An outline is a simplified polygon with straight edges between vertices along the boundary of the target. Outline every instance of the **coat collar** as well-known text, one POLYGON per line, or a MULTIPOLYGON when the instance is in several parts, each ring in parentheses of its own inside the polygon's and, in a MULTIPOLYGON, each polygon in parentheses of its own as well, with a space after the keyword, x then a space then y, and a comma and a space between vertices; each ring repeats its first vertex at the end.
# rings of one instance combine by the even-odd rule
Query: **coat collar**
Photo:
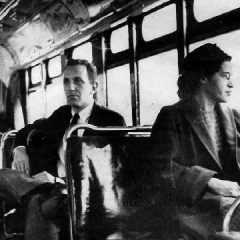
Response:
MULTIPOLYGON (((211 155, 221 169, 222 169, 222 166, 217 152, 215 148, 206 123, 201 115, 199 109, 194 105, 190 105, 192 106, 185 104, 187 105, 182 105, 182 109, 185 113, 183 114, 200 140, 211 155)), ((233 115, 231 110, 224 104, 220 104, 216 106, 221 118, 223 126, 223 130, 225 134, 227 143, 228 143, 231 149, 232 150, 236 152, 236 128, 233 115)))
POLYGON ((240 169, 240 165, 237 152, 237 132, 235 120, 232 110, 225 104, 220 104, 217 109, 219 112, 220 116, 222 120, 223 128, 223 130, 225 134, 227 143, 234 154, 235 157, 236 155, 236 161, 240 169))

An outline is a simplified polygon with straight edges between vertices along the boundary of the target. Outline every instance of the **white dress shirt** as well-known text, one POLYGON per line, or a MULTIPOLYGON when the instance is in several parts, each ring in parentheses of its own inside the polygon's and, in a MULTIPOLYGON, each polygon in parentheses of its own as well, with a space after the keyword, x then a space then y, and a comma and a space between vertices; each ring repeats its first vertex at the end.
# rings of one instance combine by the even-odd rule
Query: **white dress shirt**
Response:
MULTIPOLYGON (((62 142, 58 152, 59 156, 59 160, 57 164, 58 176, 61 178, 66 176, 65 169, 64 153, 63 144, 63 139, 62 142)), ((88 123, 89 118, 92 112, 94 101, 92 103, 85 108, 79 112, 78 111, 79 117, 78 124, 83 123, 88 123)), ((78 136, 82 136, 84 131, 85 130, 78 130, 78 136)), ((72 108, 72 117, 69 123, 70 124, 72 120, 73 116, 78 112, 75 112, 72 108)))

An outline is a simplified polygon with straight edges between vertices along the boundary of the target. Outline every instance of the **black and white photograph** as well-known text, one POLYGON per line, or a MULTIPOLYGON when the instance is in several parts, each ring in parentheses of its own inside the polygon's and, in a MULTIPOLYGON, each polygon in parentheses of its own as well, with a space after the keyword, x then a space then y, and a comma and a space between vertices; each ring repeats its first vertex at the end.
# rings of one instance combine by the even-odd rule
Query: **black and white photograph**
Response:
POLYGON ((0 0, 0 240, 240 240, 240 0, 0 0))

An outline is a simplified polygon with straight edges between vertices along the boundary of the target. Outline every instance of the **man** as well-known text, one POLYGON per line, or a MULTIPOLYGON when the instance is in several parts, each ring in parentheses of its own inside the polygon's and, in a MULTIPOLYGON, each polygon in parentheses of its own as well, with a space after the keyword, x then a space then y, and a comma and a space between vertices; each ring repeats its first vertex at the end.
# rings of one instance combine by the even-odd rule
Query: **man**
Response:
MULTIPOLYGON (((13 162, 12 166, 17 172, 7 170, 0 172, 1 184, 0 189, 6 190, 6 183, 8 187, 7 192, 15 196, 16 200, 21 200, 25 196, 36 192, 36 186, 38 190, 42 183, 56 182, 56 177, 65 178, 65 164, 63 158, 63 151, 62 146, 64 133, 69 126, 74 123, 87 123, 99 126, 121 126, 125 125, 124 119, 120 114, 101 106, 97 105, 94 100, 94 95, 97 89, 96 75, 96 71, 94 66, 85 60, 69 60, 64 71, 64 89, 67 100, 67 105, 59 108, 48 118, 43 120, 38 120, 32 124, 28 125, 19 131, 16 137, 13 162), (27 146, 27 137, 34 128, 42 132, 41 138, 34 150, 27 146), (25 176, 32 176, 31 178, 25 176), (13 180, 11 183, 11 177, 13 180), (19 172, 22 174, 17 174, 19 172)), ((44 201, 40 193, 37 197, 33 197, 29 204, 29 208, 25 239, 58 239, 58 230, 52 230, 53 223, 42 216, 40 203, 44 201)), ((92 136, 95 134, 87 130, 82 134, 85 136, 92 136)))
MULTIPOLYGON (((96 74, 95 68, 85 60, 70 60, 67 65, 64 71, 64 89, 68 105, 58 108, 48 119, 41 121, 37 121, 33 124, 29 125, 18 132, 15 143, 16 147, 14 153, 13 168, 28 175, 32 171, 33 174, 40 172, 40 170, 47 171, 57 177, 57 166, 62 169, 61 162, 57 162, 59 158, 59 148, 62 142, 63 135, 66 129, 68 128, 75 113, 79 113, 79 123, 87 123, 99 126, 121 126, 125 125, 123 117, 117 113, 96 104, 93 97, 97 89, 96 74), (33 129, 43 130, 49 133, 45 137, 47 141, 51 142, 55 152, 51 152, 51 156, 46 156, 51 158, 51 160, 45 158, 45 163, 41 162, 41 166, 36 166, 41 169, 37 171, 35 166, 30 169, 31 164, 28 156, 26 152, 26 141, 28 135, 33 129)), ((85 131, 84 134, 88 136, 95 134, 89 131, 85 131)), ((62 173, 58 176, 63 177, 62 173)), ((33 162, 33 165, 38 164, 33 162)))
POLYGON ((222 224, 222 218, 229 207, 240 193, 239 143, 239 139, 240 119, 238 114, 225 105, 232 93, 233 83, 231 79, 232 73, 231 62, 231 57, 225 53, 214 44, 205 44, 187 55, 184 61, 183 73, 178 81, 180 101, 172 106, 167 106, 162 108, 153 126, 151 137, 153 146, 152 153, 152 174, 154 178, 153 184, 158 185, 164 196, 172 200, 176 209, 176 213, 180 220, 180 231, 189 234, 192 239, 208 239, 211 234, 215 231, 220 231, 222 224))

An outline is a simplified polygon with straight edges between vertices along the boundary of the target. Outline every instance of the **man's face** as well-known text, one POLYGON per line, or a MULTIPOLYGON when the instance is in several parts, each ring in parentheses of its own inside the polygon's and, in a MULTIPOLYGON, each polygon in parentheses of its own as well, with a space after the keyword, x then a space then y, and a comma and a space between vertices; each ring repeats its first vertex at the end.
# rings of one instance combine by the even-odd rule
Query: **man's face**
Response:
POLYGON ((81 110, 87 106, 92 102, 93 98, 93 94, 95 93, 96 89, 96 85, 94 84, 90 84, 90 83, 87 71, 86 66, 82 65, 77 65, 75 66, 70 66, 65 69, 64 74, 64 90, 67 100, 68 105, 81 110))
POLYGON ((206 83, 205 88, 206 93, 215 101, 218 102, 227 102, 232 93, 233 83, 231 79, 232 71, 232 67, 230 62, 229 61, 225 61, 221 66, 220 70, 211 76, 206 83))

